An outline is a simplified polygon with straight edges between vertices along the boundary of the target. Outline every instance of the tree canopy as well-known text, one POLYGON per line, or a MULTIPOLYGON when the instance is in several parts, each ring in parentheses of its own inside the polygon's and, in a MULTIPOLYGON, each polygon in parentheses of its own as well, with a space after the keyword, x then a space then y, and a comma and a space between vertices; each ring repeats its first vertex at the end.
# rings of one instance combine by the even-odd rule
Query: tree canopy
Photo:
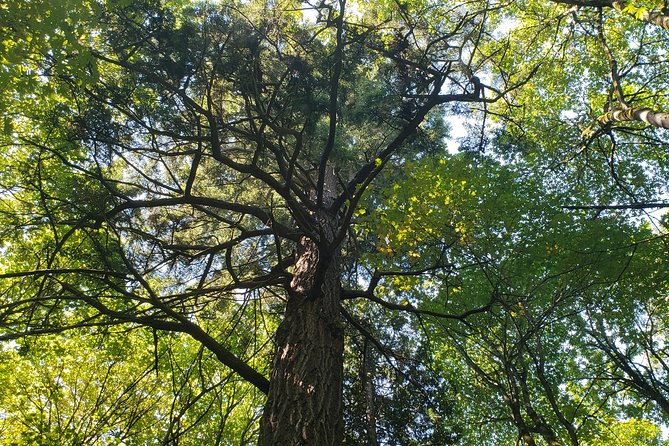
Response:
POLYGON ((668 358, 669 238, 669 98, 666 87, 669 4, 655 0, 632 2, 596 0, 336 1, 10 0, 0 5, 0 151, 0 443, 16 445, 84 444, 349 445, 663 445, 669 412, 668 358))

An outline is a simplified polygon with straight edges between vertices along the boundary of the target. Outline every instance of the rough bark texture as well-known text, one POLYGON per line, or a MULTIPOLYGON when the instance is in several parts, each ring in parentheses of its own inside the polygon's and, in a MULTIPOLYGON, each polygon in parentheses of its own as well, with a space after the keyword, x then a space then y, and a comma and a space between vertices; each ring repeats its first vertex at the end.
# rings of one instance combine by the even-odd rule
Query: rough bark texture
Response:
POLYGON ((341 444, 343 433, 342 406, 343 358, 343 331, 340 320, 338 256, 332 255, 322 280, 318 283, 316 270, 320 260, 317 245, 310 240, 303 240, 299 254, 285 316, 277 332, 277 352, 272 364, 268 399, 261 423, 260 446, 293 446, 302 445, 333 446, 341 444))
MULTIPOLYGON (((312 240, 304 237, 299 245, 284 318, 277 331, 276 337, 277 349, 271 368, 268 398, 261 421, 259 446, 339 446, 343 440, 343 404, 342 400, 344 336, 340 313, 340 260, 337 247, 333 252, 325 252, 312 240)), ((323 212, 319 216, 322 238, 329 243, 333 240, 337 224, 336 217, 323 212)))

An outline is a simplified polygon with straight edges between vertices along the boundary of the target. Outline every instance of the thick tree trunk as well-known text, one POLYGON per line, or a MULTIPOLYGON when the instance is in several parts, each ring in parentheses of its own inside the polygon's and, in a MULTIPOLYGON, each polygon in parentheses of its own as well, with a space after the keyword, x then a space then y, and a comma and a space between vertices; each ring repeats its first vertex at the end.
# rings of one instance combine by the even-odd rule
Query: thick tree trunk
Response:
MULTIPOLYGON (((340 311, 340 264, 339 247, 333 248, 328 252, 321 246, 330 245, 334 239, 337 228, 337 217, 322 211, 318 216, 323 240, 319 244, 308 238, 303 238, 299 245, 284 318, 277 331, 276 338, 277 349, 271 367, 269 392, 260 427, 259 446, 339 446, 343 440, 343 359, 344 337, 340 311)), ((335 176, 331 173, 326 180, 324 195, 326 207, 330 203, 334 193, 335 176)))
POLYGON ((340 292, 338 256, 330 254, 324 274, 318 274, 319 263, 328 260, 320 257, 316 244, 310 240, 303 240, 296 265, 289 299, 284 318, 276 334, 277 350, 272 365, 268 398, 261 421, 260 446, 339 446, 343 438, 342 393, 343 377, 343 330, 340 319, 340 292))

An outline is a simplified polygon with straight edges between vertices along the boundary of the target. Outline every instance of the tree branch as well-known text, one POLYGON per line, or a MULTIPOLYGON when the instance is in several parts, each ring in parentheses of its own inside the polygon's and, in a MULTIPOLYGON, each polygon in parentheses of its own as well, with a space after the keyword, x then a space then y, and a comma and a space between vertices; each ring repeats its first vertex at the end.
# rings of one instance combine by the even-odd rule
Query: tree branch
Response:
POLYGON ((638 203, 618 205, 569 205, 561 206, 562 209, 575 210, 619 210, 634 209, 669 208, 669 203, 665 202, 658 202, 654 203, 638 203))
POLYGON ((383 300, 375 296, 372 292, 365 290, 342 290, 342 300, 349 300, 359 298, 364 298, 376 303, 388 309, 408 312, 414 314, 431 316, 443 319, 460 320, 462 321, 475 314, 483 313, 489 310, 492 306, 493 302, 491 301, 485 305, 465 312, 460 314, 452 314, 437 312, 429 310, 425 310, 417 308, 410 304, 397 304, 383 300))
POLYGON ((216 355, 219 360, 245 380, 256 387, 262 392, 267 394, 269 387, 269 381, 262 375, 227 349, 196 324, 190 321, 187 317, 171 312, 167 317, 176 317, 177 321, 164 320, 153 317, 137 317, 133 315, 112 310, 95 298, 83 294, 68 283, 60 282, 64 290, 84 300, 90 305, 97 309, 100 313, 123 322, 133 322, 160 330, 175 332, 181 332, 189 335, 194 339, 198 341, 206 348, 216 355))
POLYGON ((327 164, 335 144, 335 140, 337 128, 338 100, 338 93, 343 64, 343 52, 344 48, 343 35, 343 27, 345 7, 346 0, 339 0, 340 7, 339 14, 336 20, 337 31, 336 32, 336 45, 334 53, 334 67, 332 76, 330 80, 330 100, 328 108, 329 129, 326 144, 320 161, 317 185, 317 207, 323 204, 324 189, 326 180, 326 172, 327 164))
POLYGON ((630 122, 634 121, 639 122, 643 122, 654 127, 669 129, 669 113, 655 111, 648 107, 633 107, 629 108, 621 107, 615 107, 608 112, 598 118, 598 122, 602 125, 606 125, 615 122, 630 122))

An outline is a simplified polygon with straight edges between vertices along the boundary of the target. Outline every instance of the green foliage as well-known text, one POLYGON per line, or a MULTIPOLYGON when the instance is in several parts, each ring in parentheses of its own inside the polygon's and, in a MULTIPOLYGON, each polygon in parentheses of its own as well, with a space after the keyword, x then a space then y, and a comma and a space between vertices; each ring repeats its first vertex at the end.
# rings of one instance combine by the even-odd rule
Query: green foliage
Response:
MULTIPOLYGON (((376 251, 366 256, 367 268, 378 270, 422 271, 421 276, 387 276, 376 289, 377 296, 398 305, 411 305, 419 310, 458 315, 491 304, 491 309, 469 316, 465 323, 455 320, 421 320, 421 325, 431 340, 430 366, 455 389, 451 419, 478 429, 463 429, 459 444, 511 444, 517 434, 504 420, 514 420, 514 403, 520 407, 520 416, 532 427, 542 420, 567 442, 570 436, 559 417, 564 417, 580 429, 582 439, 601 438, 611 420, 631 414, 653 418, 653 411, 633 411, 634 401, 643 401, 645 396, 616 389, 615 382, 600 381, 597 377, 610 372, 607 356, 596 345, 603 320, 608 334, 621 330, 615 340, 642 345, 653 337, 663 338, 657 300, 666 299, 666 274, 654 260, 665 249, 652 242, 655 236, 648 226, 630 224, 623 215, 597 216, 560 209, 564 196, 551 191, 550 178, 525 177, 525 172, 477 155, 464 154, 407 164, 402 178, 386 189, 369 196, 375 210, 359 214, 358 225, 376 251), (652 334, 644 329, 639 339, 635 334, 643 320, 651 317, 657 327, 652 334)), ((652 421, 640 421, 657 430, 652 421)))
POLYGON ((8 1, 0 5, 0 284, 0 443, 11 445, 90 444, 253 444, 265 396, 223 358, 233 356, 264 380, 270 375, 271 357, 285 302, 291 299, 295 259, 304 237, 320 242, 321 259, 338 261, 320 219, 333 218, 343 246, 340 269, 348 323, 345 355, 346 445, 371 443, 373 426, 382 445, 490 444, 536 444, 660 445, 669 410, 669 346, 667 212, 660 219, 645 210, 666 198, 669 173, 666 130, 638 122, 602 123, 598 118, 615 107, 646 107, 667 112, 667 32, 647 17, 666 5, 653 1, 593 8, 555 1, 469 2, 401 1, 348 2, 343 21, 339 3, 237 1, 8 1), (474 121, 457 154, 445 153, 449 131, 444 114, 474 121), (328 209, 316 197, 334 191, 336 208, 328 209))
POLYGON ((659 427, 647 421, 642 420, 630 419, 631 420, 615 421, 607 426, 602 434, 588 444, 594 446, 607 446, 611 445, 630 446, 640 445, 659 446, 666 443, 661 440, 661 433, 659 427))
POLYGON ((112 333, 102 336, 93 332, 79 331, 64 335, 44 337, 36 341, 26 340, 15 346, 5 348, 0 376, 3 382, 0 400, 5 414, 0 420, 0 442, 9 445, 67 445, 86 444, 113 445, 154 443, 157 439, 171 443, 177 438, 186 445, 204 442, 211 444, 248 444, 256 437, 253 422, 258 416, 259 401, 254 391, 228 374, 222 375, 214 359, 203 353, 199 346, 180 336, 160 337, 156 340, 147 330, 134 330, 126 333, 112 333))

